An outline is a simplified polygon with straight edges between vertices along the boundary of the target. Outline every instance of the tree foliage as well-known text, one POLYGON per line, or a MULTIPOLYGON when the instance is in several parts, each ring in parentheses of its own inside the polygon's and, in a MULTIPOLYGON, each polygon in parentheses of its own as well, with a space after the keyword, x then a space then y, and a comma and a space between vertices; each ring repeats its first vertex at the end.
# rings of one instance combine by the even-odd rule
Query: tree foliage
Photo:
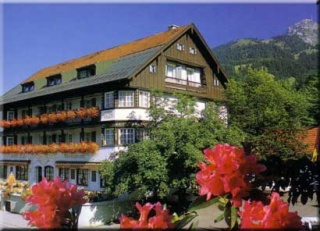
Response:
MULTIPOLYGON (((206 109, 201 112, 196 110, 196 103, 194 99, 184 95, 176 95, 176 100, 170 99, 166 95, 155 92, 153 102, 150 108, 150 113, 151 121, 148 126, 150 133, 150 138, 129 146, 127 151, 120 152, 117 159, 112 163, 113 167, 112 174, 108 171, 108 175, 112 180, 111 189, 116 196, 126 192, 131 193, 138 190, 142 195, 147 192, 152 192, 154 196, 163 197, 168 194, 169 190, 174 188, 179 190, 196 189, 195 178, 195 174, 198 170, 197 163, 203 159, 202 149, 211 147, 218 142, 239 145, 243 139, 243 134, 239 130, 228 127, 225 123, 219 116, 218 107, 210 103, 207 103, 206 109)), ((106 161, 108 167, 111 162, 106 161)), ((101 170, 102 176, 105 171, 101 170)))
POLYGON ((247 74, 239 81, 231 80, 228 85, 226 92, 229 110, 229 121, 233 126, 237 126, 246 134, 246 138, 243 144, 244 148, 257 154, 264 158, 270 155, 277 155, 284 159, 291 158, 295 158, 297 154, 301 153, 304 148, 299 135, 303 135, 301 132, 304 126, 308 125, 309 119, 307 111, 309 107, 308 101, 304 93, 297 92, 290 81, 285 81, 275 80, 274 76, 263 70, 258 70, 249 69, 247 74))

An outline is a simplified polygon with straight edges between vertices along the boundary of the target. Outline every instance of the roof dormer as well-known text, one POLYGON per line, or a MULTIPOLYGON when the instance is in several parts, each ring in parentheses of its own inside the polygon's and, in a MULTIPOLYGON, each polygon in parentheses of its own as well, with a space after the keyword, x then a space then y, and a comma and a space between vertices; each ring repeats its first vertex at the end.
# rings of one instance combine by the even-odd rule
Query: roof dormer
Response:
POLYGON ((30 82, 22 84, 22 93, 24 93, 34 91, 34 82, 30 82))
POLYGON ((47 77, 47 84, 48 88, 49 86, 53 86, 61 84, 62 80, 62 78, 61 74, 57 74, 59 75, 55 75, 47 77))

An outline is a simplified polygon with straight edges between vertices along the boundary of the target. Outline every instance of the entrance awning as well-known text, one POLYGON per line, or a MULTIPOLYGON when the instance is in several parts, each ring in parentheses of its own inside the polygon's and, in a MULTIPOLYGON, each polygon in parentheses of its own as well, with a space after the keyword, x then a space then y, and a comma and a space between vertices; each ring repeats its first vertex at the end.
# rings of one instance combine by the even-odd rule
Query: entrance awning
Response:
POLYGON ((56 161, 56 167, 59 168, 71 168, 84 169, 97 170, 101 164, 100 162, 93 162, 75 161, 56 161))

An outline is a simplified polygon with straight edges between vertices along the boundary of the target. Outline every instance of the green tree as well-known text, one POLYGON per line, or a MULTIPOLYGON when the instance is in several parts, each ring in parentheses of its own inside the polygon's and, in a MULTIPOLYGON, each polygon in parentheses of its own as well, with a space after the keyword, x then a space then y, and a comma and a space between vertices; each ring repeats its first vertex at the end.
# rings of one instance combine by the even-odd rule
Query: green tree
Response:
MULTIPOLYGON (((195 174, 199 170, 196 163, 203 160, 202 150, 219 142, 239 145, 243 139, 241 131, 228 127, 223 120, 219 118, 218 108, 215 104, 208 103, 205 110, 198 112, 195 109, 196 100, 184 95, 176 95, 177 100, 171 100, 163 94, 154 93, 154 99, 150 109, 150 117, 152 118, 148 126, 150 133, 150 138, 129 146, 127 151, 120 152, 117 159, 113 162, 113 172, 111 175, 109 171, 100 170, 107 173, 113 179, 112 190, 116 196, 126 192, 131 193, 137 191, 142 195, 147 192, 152 192, 154 196, 162 198, 169 193, 170 189, 177 189, 181 192, 185 192, 188 189, 196 189, 195 178, 195 174)), ((109 167, 110 162, 106 161, 109 167)))
POLYGON ((296 91, 291 80, 285 81, 275 80, 274 76, 268 73, 264 70, 253 70, 249 68, 247 73, 240 81, 231 80, 227 85, 226 95, 229 112, 229 120, 230 124, 241 129, 246 135, 243 145, 247 151, 251 151, 263 158, 272 155, 280 156, 283 159, 292 158, 296 158, 298 154, 302 152, 303 148, 303 143, 299 140, 303 128, 307 125, 309 120, 307 111, 309 106, 308 101, 304 93, 296 91))

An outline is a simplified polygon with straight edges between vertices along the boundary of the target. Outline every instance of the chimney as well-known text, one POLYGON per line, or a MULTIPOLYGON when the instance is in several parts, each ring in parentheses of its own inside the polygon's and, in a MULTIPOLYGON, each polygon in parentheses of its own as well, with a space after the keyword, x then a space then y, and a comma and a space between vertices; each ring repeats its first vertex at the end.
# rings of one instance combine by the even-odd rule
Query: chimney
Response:
POLYGON ((168 26, 168 30, 173 30, 179 28, 179 26, 173 24, 168 26))

